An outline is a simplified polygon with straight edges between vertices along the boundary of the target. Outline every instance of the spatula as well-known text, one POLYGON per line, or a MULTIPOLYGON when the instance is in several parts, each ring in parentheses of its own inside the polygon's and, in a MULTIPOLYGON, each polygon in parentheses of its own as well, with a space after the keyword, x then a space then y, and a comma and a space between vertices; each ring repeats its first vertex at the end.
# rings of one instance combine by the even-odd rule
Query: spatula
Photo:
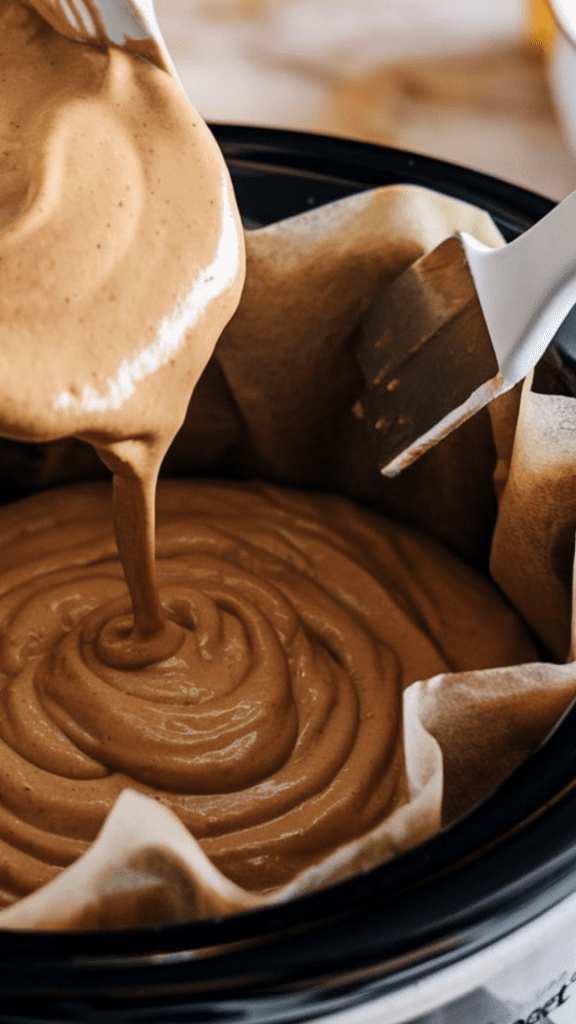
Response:
POLYGON ((152 0, 25 0, 59 32, 79 41, 100 45, 112 43, 144 57, 179 79, 157 23, 152 0))
POLYGON ((384 475, 394 476, 494 398, 514 386, 532 370, 576 301, 576 192, 571 194, 536 224, 508 245, 491 249, 464 232, 452 236, 407 269, 380 293, 366 316, 358 355, 367 383, 367 392, 362 401, 363 413, 374 438, 379 465, 384 475))

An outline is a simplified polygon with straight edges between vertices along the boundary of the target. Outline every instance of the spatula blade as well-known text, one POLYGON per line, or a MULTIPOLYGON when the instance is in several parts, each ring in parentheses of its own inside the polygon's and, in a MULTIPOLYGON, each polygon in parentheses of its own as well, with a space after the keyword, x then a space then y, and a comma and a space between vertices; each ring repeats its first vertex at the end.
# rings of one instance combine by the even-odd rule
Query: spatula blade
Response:
POLYGON ((453 235, 413 264, 382 291, 365 318, 358 356, 368 388, 361 403, 363 414, 374 440, 380 469, 386 475, 395 475, 499 392, 499 367, 460 238, 453 235))

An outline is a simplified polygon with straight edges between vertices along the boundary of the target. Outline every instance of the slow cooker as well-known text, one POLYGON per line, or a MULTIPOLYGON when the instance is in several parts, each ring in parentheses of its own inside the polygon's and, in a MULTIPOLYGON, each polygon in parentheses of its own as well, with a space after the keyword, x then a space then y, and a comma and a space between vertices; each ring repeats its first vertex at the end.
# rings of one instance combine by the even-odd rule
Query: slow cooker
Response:
MULTIPOLYGON (((559 1024, 576 1021, 576 708, 569 710, 539 750, 480 805, 432 839, 390 863, 325 890, 290 903, 237 916, 154 929, 92 933, 0 932, 0 1022, 4 1024, 54 1022, 177 1024, 242 1021, 266 1024, 325 1020, 331 1024, 532 1024, 545 1020, 559 1024)), ((551 209, 549 200, 476 172, 406 152, 316 135, 236 126, 215 126, 215 133, 228 161, 246 226, 263 225, 365 189, 391 183, 413 183, 436 189, 487 209, 509 241, 551 209)))

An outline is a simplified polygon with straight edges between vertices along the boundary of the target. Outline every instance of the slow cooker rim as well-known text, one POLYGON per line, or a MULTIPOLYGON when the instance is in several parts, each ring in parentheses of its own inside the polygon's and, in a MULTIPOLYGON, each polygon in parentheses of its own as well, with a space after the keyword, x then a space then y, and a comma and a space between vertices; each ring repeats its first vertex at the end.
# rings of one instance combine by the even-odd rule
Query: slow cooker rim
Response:
POLYGON ((305 175, 308 180, 327 180, 358 191, 385 184, 406 183, 433 188, 432 181, 442 180, 442 192, 475 205, 486 207, 486 195, 490 196, 490 212, 505 235, 511 230, 514 234, 526 229, 548 212, 556 204, 550 198, 470 167, 394 147, 319 133, 219 122, 209 124, 230 166, 237 168, 276 170, 281 174, 290 173, 305 175))
MULTIPOLYGON (((441 180, 444 192, 488 208, 503 229, 515 234, 543 215, 553 204, 549 199, 478 172, 452 164, 400 150, 320 135, 235 125, 213 125, 213 130, 232 168, 273 169, 280 174, 307 174, 320 180, 341 181, 343 187, 362 189, 404 180, 434 188, 432 180, 441 180), (487 207, 486 195, 492 197, 487 207)), ((388 864, 330 889, 277 907, 221 920, 128 932, 50 933, 50 952, 46 954, 46 933, 4 932, 0 938, 3 964, 54 964, 72 956, 80 971, 101 958, 105 949, 112 959, 125 953, 128 935, 133 957, 142 956, 144 966, 148 955, 231 943, 234 934, 250 934, 264 942, 282 932, 291 933, 316 913, 317 936, 333 929, 333 913, 327 914, 326 901, 342 903, 341 920, 359 919, 358 900, 374 902, 374 890, 392 865, 388 864)), ((576 791, 570 790, 527 826, 534 840, 544 838, 554 820, 567 841, 559 846, 553 902, 566 894, 563 870, 576 863, 576 838, 567 827, 576 817, 576 791)), ((449 852, 450 846, 476 815, 488 815, 497 804, 502 814, 504 789, 519 780, 516 774, 478 809, 425 844, 390 863, 407 871, 411 860, 430 861, 435 848, 449 852)), ((576 760, 569 757, 576 731, 576 709, 570 711, 556 729, 553 741, 558 752, 563 752, 565 774, 576 775, 576 760)), ((530 793, 532 802, 556 800, 558 775, 553 783, 530 793)), ((512 835, 497 845, 513 851, 519 837, 512 835)), ((469 874, 478 871, 478 860, 472 857, 462 868, 469 874)), ((532 880, 536 891, 543 893, 543 880, 535 874, 532 880)), ((437 889, 445 884, 434 875, 430 882, 437 889)), ((537 899, 526 913, 536 914, 537 899)), ((207 958, 197 961, 208 967, 207 958)), ((525 764, 517 772, 528 771, 525 764)))

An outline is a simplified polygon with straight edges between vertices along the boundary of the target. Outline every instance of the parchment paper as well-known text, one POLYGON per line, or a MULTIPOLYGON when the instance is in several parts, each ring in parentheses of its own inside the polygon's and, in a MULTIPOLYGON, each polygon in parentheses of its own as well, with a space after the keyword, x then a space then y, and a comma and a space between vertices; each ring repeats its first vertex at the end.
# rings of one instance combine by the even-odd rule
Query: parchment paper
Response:
MULTIPOLYGON (((127 927, 205 917, 286 899, 373 866, 414 845, 477 803, 539 746, 576 692, 572 579, 576 517, 576 406, 573 397, 537 394, 526 381, 521 402, 517 393, 502 398, 463 426, 394 481, 380 477, 358 406, 364 386, 355 355, 359 322, 380 286, 456 230, 466 230, 492 246, 503 242, 489 217, 472 207, 413 186, 398 186, 364 193, 247 235, 248 277, 240 309, 222 337, 191 402, 187 419, 165 462, 168 475, 215 474, 236 477, 258 477, 299 487, 319 487, 339 492, 425 531, 484 572, 490 561, 493 577, 527 621, 550 661, 486 671, 446 674, 414 684, 405 692, 404 741, 410 799, 372 833, 339 850, 280 890, 260 896, 244 891, 223 876, 207 859, 196 841, 169 811, 134 791, 124 790, 94 844, 82 858, 42 889, 0 914, 0 927, 29 929, 127 927)), ((37 488, 102 474, 90 449, 72 441, 47 446, 36 458, 34 483, 37 488)), ((30 452, 9 444, 0 449, 0 462, 16 481, 30 475, 30 452)))

